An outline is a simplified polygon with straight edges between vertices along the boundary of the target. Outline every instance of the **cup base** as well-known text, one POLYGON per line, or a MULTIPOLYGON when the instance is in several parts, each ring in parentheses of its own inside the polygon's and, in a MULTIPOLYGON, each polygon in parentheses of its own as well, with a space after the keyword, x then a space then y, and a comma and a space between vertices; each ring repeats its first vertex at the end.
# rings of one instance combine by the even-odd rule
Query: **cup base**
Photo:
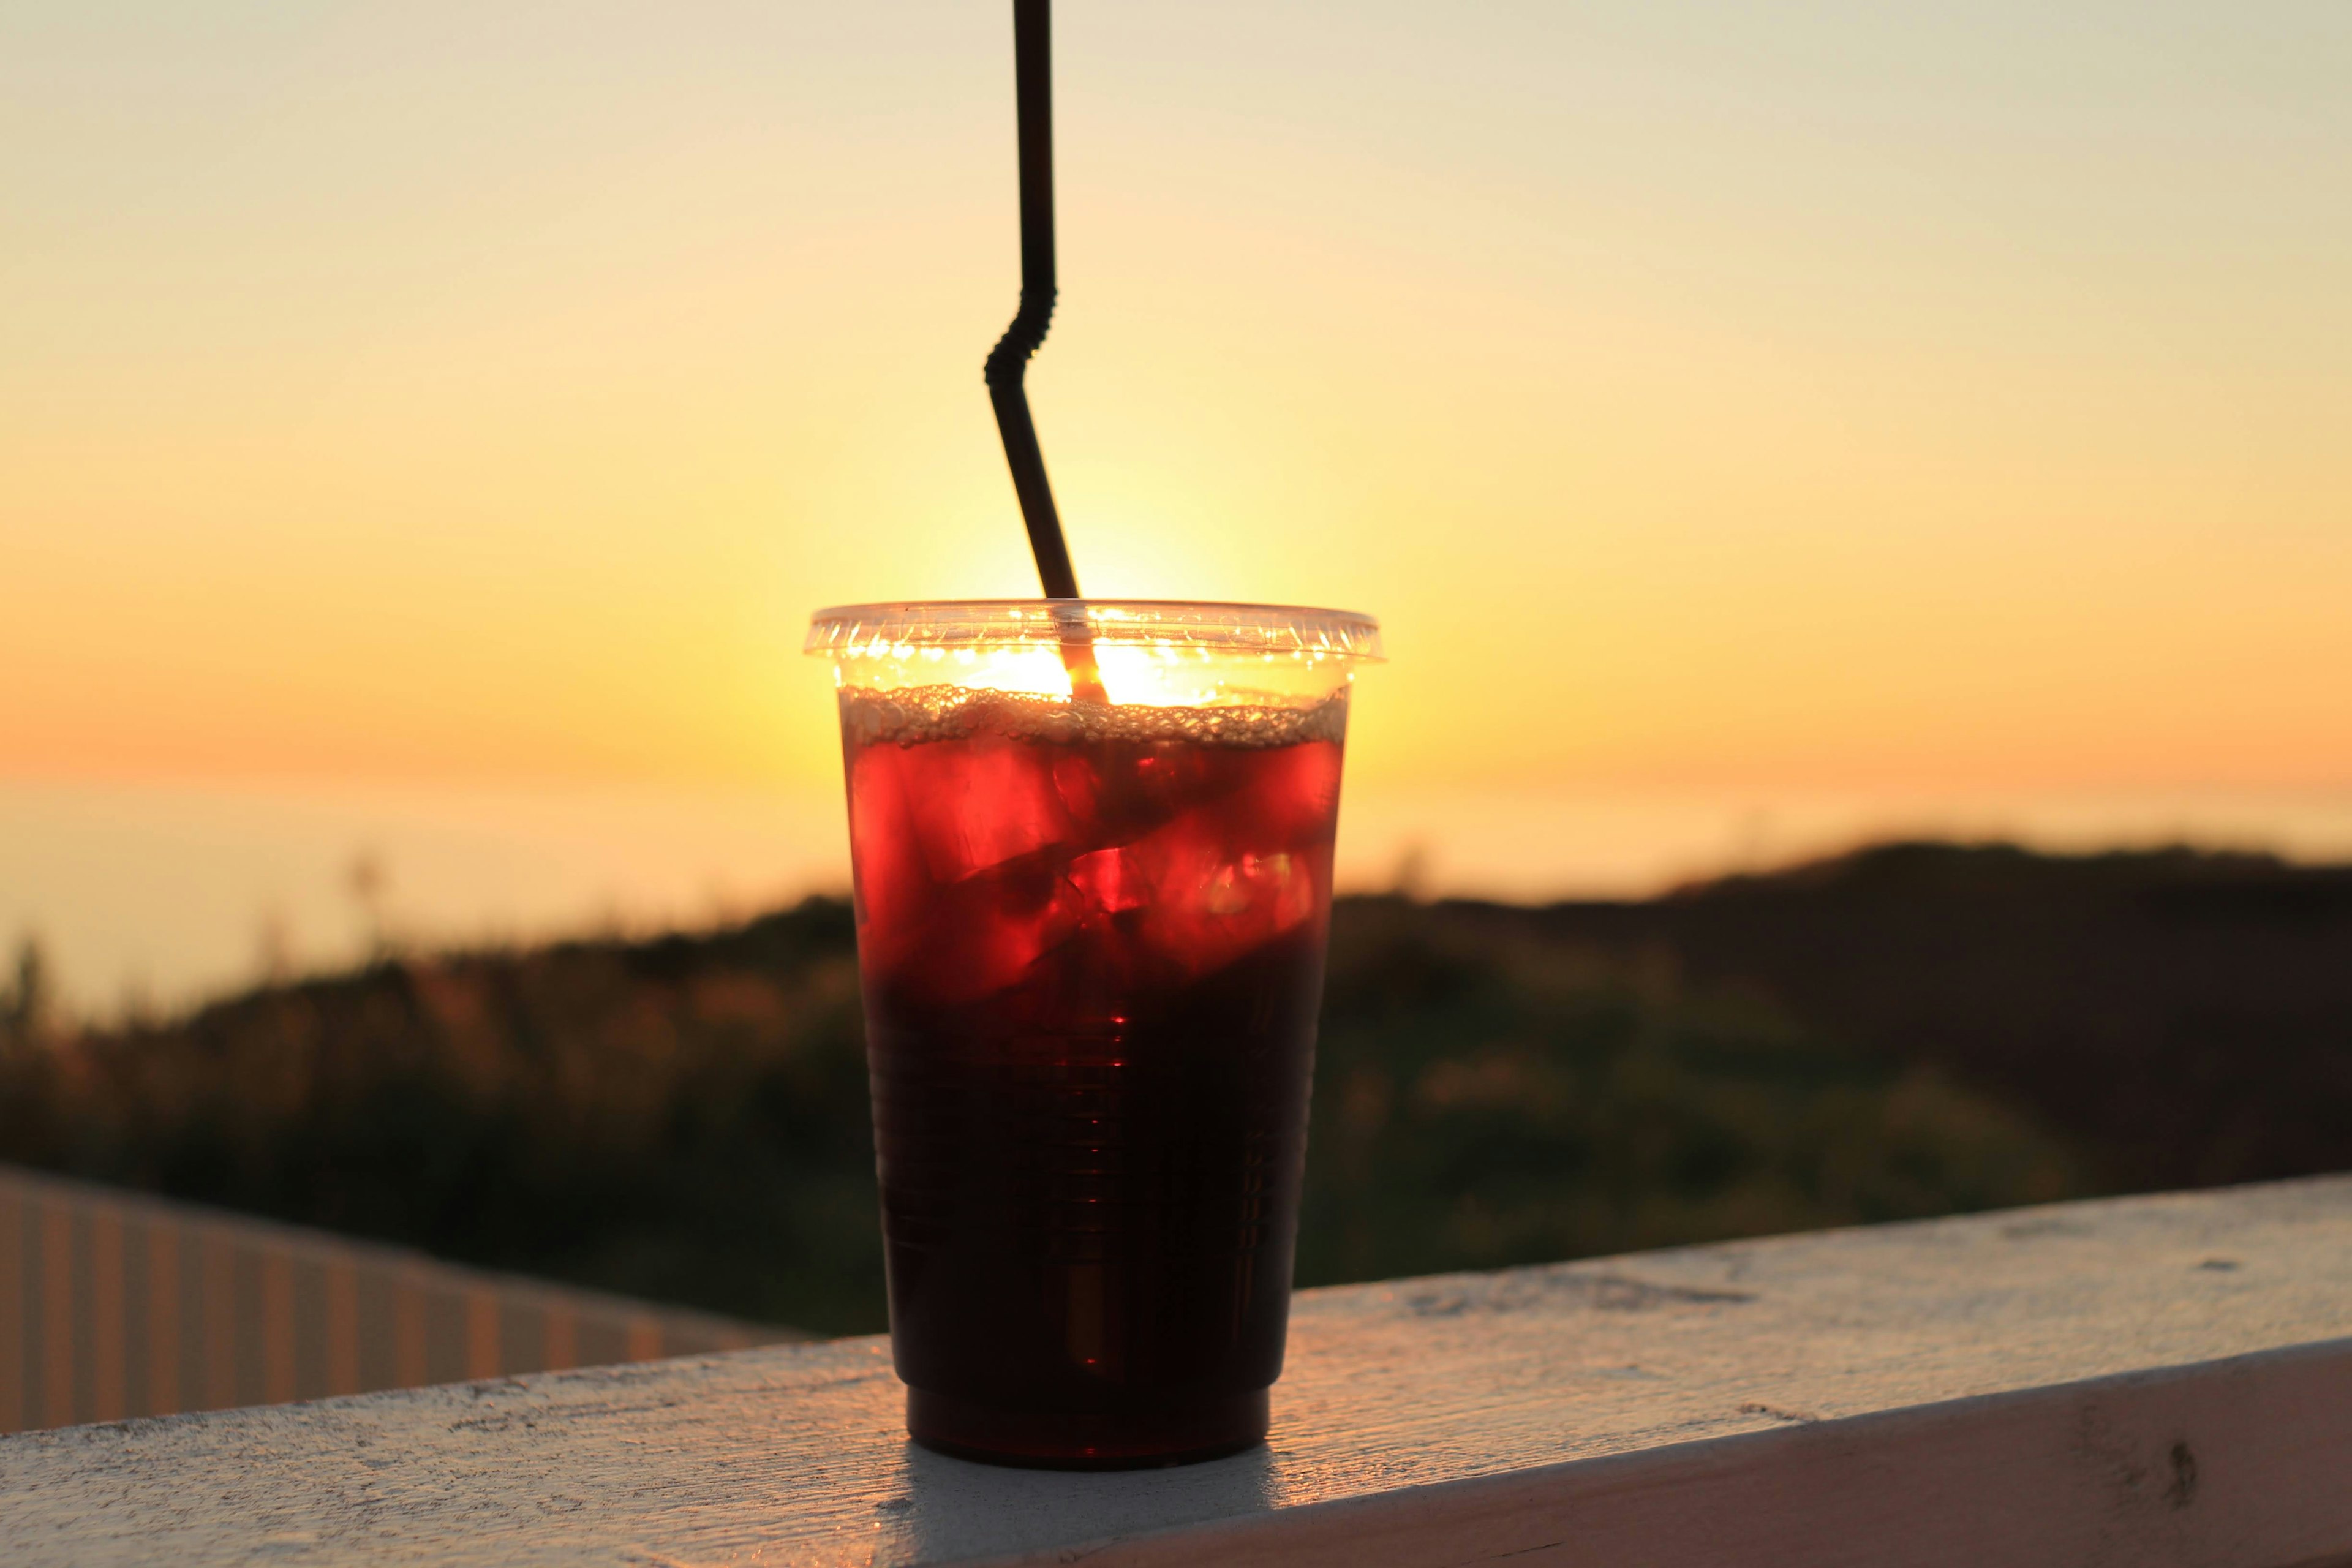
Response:
POLYGON ((910 1437, 922 1447, 961 1458, 1021 1468, 1071 1469, 1118 1469, 1176 1466, 1224 1457, 1262 1444, 1269 1426, 1269 1392, 1262 1389, 1166 1411, 1069 1413, 1002 1409, 911 1386, 908 1387, 907 1425, 910 1437))

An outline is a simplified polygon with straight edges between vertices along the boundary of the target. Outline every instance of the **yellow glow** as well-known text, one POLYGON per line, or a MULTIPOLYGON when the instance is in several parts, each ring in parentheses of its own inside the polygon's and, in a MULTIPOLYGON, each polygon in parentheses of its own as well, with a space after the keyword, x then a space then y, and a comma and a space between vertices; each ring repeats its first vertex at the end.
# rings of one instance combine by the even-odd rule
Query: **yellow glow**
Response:
MULTIPOLYGON (((1380 616, 1391 652, 1351 717, 1350 788, 2340 787, 2352 781, 2352 297, 2351 42, 2316 22, 2289 48, 2252 16, 2188 21, 2122 3, 1956 14, 1853 3, 1764 22, 1742 8, 1492 6, 1477 22, 1386 2, 1367 6, 1073 8, 1061 16, 1063 294, 1032 395, 1083 584, 1094 594, 1339 604, 1380 616)), ((829 16, 417 6, 224 14, 38 3, 9 47, 9 268, 0 320, 0 775, 827 783, 839 763, 824 666, 796 652, 813 606, 1034 591, 977 367, 1015 299, 1008 57, 1002 13, 946 4, 829 16)), ((1104 676, 1120 700, 1194 700, 1203 692, 1108 649, 1104 676)), ((1005 689, 1067 690, 1057 658, 1009 660, 1005 689)))

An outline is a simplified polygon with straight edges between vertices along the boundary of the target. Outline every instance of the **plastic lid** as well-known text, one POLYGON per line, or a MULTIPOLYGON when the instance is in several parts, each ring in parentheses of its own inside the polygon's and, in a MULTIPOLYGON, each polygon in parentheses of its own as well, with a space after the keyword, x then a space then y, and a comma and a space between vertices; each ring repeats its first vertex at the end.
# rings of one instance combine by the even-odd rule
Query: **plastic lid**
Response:
POLYGON ((1180 647, 1239 653, 1293 653, 1372 661, 1382 658, 1378 622, 1369 616, 1328 609, 1279 605, 1136 600, 1051 600, 1031 599, 864 605, 827 608, 814 615, 803 652, 840 658, 885 657, 917 648, 1000 648, 1060 645, 1080 616, 1094 643, 1113 647, 1180 647))

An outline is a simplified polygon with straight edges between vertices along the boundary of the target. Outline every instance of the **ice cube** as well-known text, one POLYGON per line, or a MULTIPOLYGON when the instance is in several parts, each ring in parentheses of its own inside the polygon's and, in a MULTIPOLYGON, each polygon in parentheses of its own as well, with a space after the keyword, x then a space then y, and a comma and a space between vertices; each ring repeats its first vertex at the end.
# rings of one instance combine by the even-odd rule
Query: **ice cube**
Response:
POLYGON ((1172 742, 1111 741, 1065 754, 1055 762, 1055 780, 1060 797, 1087 846, 1099 847, 1128 843, 1149 833, 1204 797, 1203 785, 1212 776, 1211 763, 1199 748, 1172 742))
POLYGON ((974 1001, 1018 985, 1042 955, 1066 941, 1078 928, 1086 913, 1084 902, 1054 854, 1042 851, 993 867, 934 890, 912 939, 895 968, 894 983, 932 1002, 949 1004, 974 1001))
POLYGON ((903 767, 906 752, 893 744, 865 747, 854 753, 848 771, 855 898, 861 941, 870 963, 895 967, 923 916, 932 884, 908 819, 903 767))
POLYGON ((1124 877, 1144 885, 1138 921, 1139 938, 1178 973, 1194 977, 1227 964, 1252 948, 1294 929, 1315 913, 1328 879, 1328 854, 1316 849, 1265 853, 1235 842, 1224 810, 1205 807, 1181 816, 1153 835, 1122 849, 1124 877))
POLYGON ((1071 863, 1068 877, 1082 903, 1086 919, 1098 921, 1123 911, 1141 907, 1150 891, 1146 879, 1129 865, 1126 848, 1113 847, 1080 856, 1071 863))
POLYGON ((1254 754, 1244 787, 1217 803, 1236 844, 1267 854, 1329 847, 1335 826, 1341 771, 1341 748, 1330 742, 1308 742, 1254 754))
POLYGON ((928 871, 936 882, 952 882, 1073 840, 1076 826, 1055 785, 1053 752, 1037 744, 984 732, 971 737, 908 748, 908 813, 928 871))

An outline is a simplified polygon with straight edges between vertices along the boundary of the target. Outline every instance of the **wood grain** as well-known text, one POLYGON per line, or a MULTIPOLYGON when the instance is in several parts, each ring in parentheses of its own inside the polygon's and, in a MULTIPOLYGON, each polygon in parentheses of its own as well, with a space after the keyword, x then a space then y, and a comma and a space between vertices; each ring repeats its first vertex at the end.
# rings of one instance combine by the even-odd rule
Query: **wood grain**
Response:
POLYGON ((0 1441, 0 1509, 13 1563, 444 1561, 664 1564, 2151 1564, 2286 1568, 2352 1558, 2352 1179, 2116 1201, 1303 1293, 1269 1447, 1213 1464, 1142 1474, 1076 1476, 990 1469, 909 1448, 884 1342, 853 1340, 20 1436, 0 1441))

